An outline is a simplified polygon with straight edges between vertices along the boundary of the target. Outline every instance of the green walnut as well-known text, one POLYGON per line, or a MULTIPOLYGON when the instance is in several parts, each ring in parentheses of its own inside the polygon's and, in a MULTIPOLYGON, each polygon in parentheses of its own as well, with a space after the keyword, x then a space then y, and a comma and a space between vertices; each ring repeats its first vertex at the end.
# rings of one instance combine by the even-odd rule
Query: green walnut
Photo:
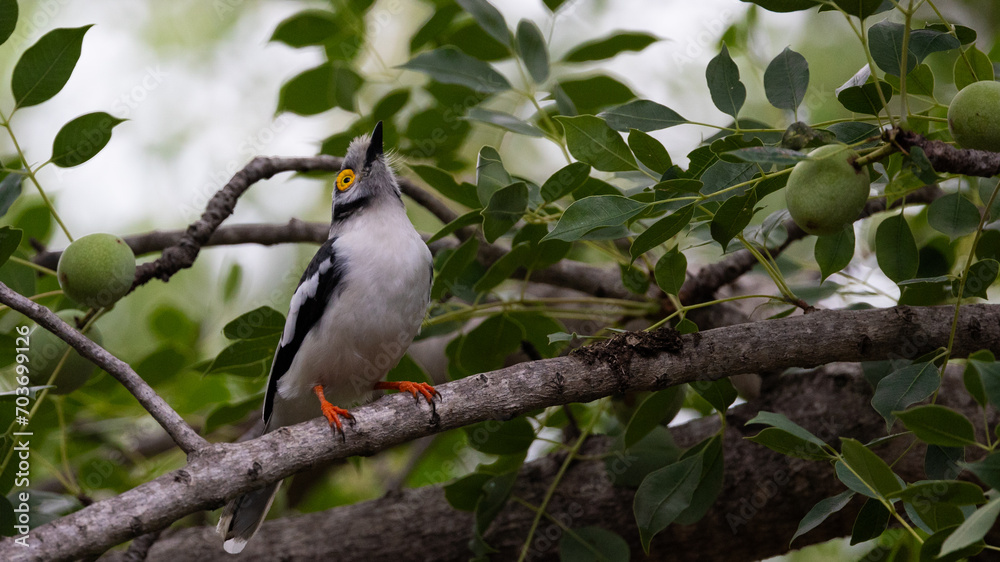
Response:
POLYGON ((96 308, 110 306, 127 293, 132 284, 136 269, 135 257, 130 247, 119 237, 109 234, 98 233, 85 236, 71 243, 62 254, 57 269, 59 283, 66 296, 81 304, 96 308))
MULTIPOLYGON (((66 351, 70 348, 68 344, 51 332, 40 326, 36 326, 29 334, 30 349, 29 376, 30 383, 37 386, 47 384, 66 351)), ((67 394, 83 386, 98 368, 74 350, 70 352, 53 382, 56 387, 48 391, 54 394, 67 394)), ((83 311, 68 309, 57 312, 57 316, 75 328, 79 327, 76 323, 86 315, 83 311)), ((103 337, 95 327, 91 327, 86 334, 88 338, 100 345, 103 337)))
POLYGON ((953 99, 947 114, 949 129, 955 141, 963 148, 1000 152, 1000 82, 990 80, 972 83, 961 90, 953 99))
POLYGON ((797 163, 789 176, 785 192, 787 207, 795 223, 808 233, 816 235, 826 235, 838 233, 847 225, 856 220, 864 207, 869 194, 870 179, 866 169, 855 170, 853 162, 859 155, 844 145, 826 145, 813 150, 809 155, 810 159, 797 163))

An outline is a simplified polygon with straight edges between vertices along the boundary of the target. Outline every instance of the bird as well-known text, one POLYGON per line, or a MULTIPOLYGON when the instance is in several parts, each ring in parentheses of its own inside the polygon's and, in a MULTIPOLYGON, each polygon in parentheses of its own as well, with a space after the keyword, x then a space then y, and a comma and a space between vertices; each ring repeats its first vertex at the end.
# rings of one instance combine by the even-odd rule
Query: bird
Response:
MULTIPOLYGON (((383 150, 382 122, 378 122, 371 133, 352 140, 334 183, 330 234, 311 260, 291 298, 289 310, 269 374, 262 412, 265 433, 324 415, 334 432, 344 438, 342 419, 354 421, 346 406, 370 401, 377 390, 409 392, 418 402, 422 396, 433 408, 438 392, 428 383, 382 381, 389 370, 397 364, 417 334, 429 304, 433 270, 430 251, 406 215, 399 185, 383 150)), ((232 499, 223 510, 217 529, 224 539, 224 550, 234 555, 242 551, 264 520, 281 481, 232 499)))

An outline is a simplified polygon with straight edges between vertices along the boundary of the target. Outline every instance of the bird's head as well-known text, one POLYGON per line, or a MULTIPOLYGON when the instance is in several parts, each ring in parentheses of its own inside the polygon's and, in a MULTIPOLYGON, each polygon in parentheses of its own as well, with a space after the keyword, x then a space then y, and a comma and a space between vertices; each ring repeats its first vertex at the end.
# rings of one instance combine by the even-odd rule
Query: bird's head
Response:
POLYGON ((340 171, 336 177, 333 198, 333 223, 343 220, 372 205, 392 201, 401 204, 399 188, 394 175, 383 151, 382 121, 376 124, 371 135, 361 136, 353 140, 349 146, 340 171))

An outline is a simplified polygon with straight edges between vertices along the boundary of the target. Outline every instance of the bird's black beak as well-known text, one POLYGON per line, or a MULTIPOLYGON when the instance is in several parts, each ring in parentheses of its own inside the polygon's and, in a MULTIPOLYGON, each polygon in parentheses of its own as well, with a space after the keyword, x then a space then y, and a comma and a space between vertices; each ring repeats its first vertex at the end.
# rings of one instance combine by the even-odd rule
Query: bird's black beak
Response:
POLYGON ((371 135, 370 140, 365 159, 365 168, 369 168, 375 160, 383 154, 383 128, 382 121, 379 121, 376 125, 371 135))

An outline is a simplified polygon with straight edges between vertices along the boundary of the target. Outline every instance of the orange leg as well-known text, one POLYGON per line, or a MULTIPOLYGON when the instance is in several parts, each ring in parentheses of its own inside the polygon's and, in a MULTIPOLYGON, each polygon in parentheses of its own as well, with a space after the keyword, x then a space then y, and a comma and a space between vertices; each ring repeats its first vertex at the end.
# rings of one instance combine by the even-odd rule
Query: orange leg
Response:
POLYGON ((415 399, 418 398, 418 393, 422 395, 426 399, 429 404, 433 405, 433 398, 440 395, 438 391, 431 385, 427 383, 418 383, 406 381, 394 382, 382 381, 375 384, 375 390, 396 390, 402 392, 408 392, 412 394, 415 399))
POLYGON ((319 400, 323 415, 328 420, 331 427, 336 427, 336 432, 337 430, 343 437, 344 433, 340 417, 353 420, 353 416, 345 409, 333 405, 326 399, 322 385, 317 385, 312 388, 319 400))

